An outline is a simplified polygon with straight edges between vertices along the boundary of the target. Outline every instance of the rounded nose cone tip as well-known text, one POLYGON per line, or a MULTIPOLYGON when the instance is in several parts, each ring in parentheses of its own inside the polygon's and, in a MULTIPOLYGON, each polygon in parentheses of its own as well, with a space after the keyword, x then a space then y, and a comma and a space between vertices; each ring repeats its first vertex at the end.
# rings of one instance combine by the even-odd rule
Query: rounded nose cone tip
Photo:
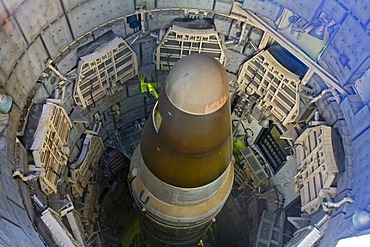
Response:
POLYGON ((228 78, 225 70, 221 64, 215 59, 209 56, 202 54, 191 54, 179 60, 171 70, 166 80, 165 91, 171 103, 181 110, 190 114, 201 115, 212 113, 222 107, 228 98, 228 78))

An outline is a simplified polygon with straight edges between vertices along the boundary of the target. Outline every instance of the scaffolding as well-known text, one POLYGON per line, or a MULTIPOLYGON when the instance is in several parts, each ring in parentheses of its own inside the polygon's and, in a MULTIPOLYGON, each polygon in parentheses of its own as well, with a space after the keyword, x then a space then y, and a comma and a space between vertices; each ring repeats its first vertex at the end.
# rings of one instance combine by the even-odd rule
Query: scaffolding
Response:
POLYGON ((78 76, 74 91, 74 99, 76 104, 84 108, 92 105, 101 98, 106 95, 112 95, 122 87, 124 83, 138 74, 138 67, 136 54, 134 52, 122 38, 117 37, 106 43, 106 45, 88 55, 81 57, 78 67, 78 76))
POLYGON ((334 197, 336 193, 336 188, 332 187, 335 178, 339 171, 335 160, 333 142, 335 133, 332 127, 322 125, 314 127, 308 129, 301 134, 295 142, 296 148, 298 168, 298 173, 294 178, 296 185, 296 191, 299 191, 301 199, 301 210, 311 214, 318 210, 324 198, 328 195, 334 197))
POLYGON ((50 102, 46 102, 43 106, 42 114, 39 120, 37 128, 34 136, 34 140, 31 148, 35 164, 34 166, 30 166, 30 170, 36 171, 40 172, 39 179, 41 190, 47 195, 57 192, 57 184, 62 172, 62 169, 67 165, 69 154, 69 149, 67 145, 68 140, 72 126, 72 124, 64 108, 50 102))
POLYGON ((174 25, 169 28, 167 32, 157 48, 154 60, 155 60, 157 70, 170 70, 176 61, 185 56, 195 53, 202 53, 215 58, 222 64, 224 64, 226 60, 226 56, 222 47, 221 40, 216 30, 212 29, 193 29, 185 28, 174 25))
POLYGON ((300 96, 298 92, 300 83, 300 80, 298 76, 288 70, 275 59, 268 50, 264 50, 243 64, 238 77, 238 83, 248 95, 258 95, 260 99, 257 105, 267 113, 272 115, 285 126, 286 126, 295 121, 299 114, 299 106, 300 96))

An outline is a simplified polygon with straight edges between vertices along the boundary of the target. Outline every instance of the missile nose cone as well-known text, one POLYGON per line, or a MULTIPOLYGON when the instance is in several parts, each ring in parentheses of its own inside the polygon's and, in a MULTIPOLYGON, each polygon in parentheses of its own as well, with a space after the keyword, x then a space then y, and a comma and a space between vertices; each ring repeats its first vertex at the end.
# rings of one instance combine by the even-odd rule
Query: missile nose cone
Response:
POLYGON ((193 54, 178 60, 168 75, 164 86, 159 95, 158 100, 143 130, 140 144, 136 149, 132 158, 130 168, 130 185, 139 214, 139 219, 149 241, 153 240, 159 247, 162 243, 172 246, 195 246, 201 237, 205 233, 215 217, 226 201, 232 188, 234 173, 234 167, 232 155, 231 111, 228 97, 229 93, 227 75, 222 65, 215 59, 203 54, 193 54))
POLYGON ((163 181, 174 186, 185 187, 189 188, 202 186, 215 180, 226 170, 229 165, 232 153, 231 118, 230 107, 228 97, 229 93, 227 75, 222 65, 215 59, 203 54, 194 54, 185 57, 176 62, 168 76, 163 89, 160 94, 154 110, 142 133, 141 144, 142 157, 150 171, 163 181))
POLYGON ((166 93, 171 103, 179 109, 189 114, 200 115, 212 113, 219 109, 227 101, 229 92, 227 75, 221 64, 214 58, 201 54, 192 54, 179 60, 170 72, 167 78, 165 87, 166 93))

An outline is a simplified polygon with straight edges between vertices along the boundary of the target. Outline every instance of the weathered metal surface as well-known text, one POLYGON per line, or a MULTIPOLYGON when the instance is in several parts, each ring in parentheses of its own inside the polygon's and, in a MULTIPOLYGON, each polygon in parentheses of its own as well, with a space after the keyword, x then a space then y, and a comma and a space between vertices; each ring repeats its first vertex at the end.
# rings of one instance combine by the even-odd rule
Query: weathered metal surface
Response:
POLYGON ((59 1, 49 0, 34 0, 32 1, 24 1, 20 6, 15 13, 15 17, 21 28, 28 42, 30 43, 51 23, 63 14, 63 9, 59 1))
POLYGON ((63 16, 57 20, 50 25, 41 35, 42 38, 48 51, 52 58, 53 57, 54 57, 60 52, 69 44, 73 41, 72 35, 70 29, 68 28, 68 24, 67 20, 65 16, 63 16))
POLYGON ((214 29, 209 27, 202 29, 197 29, 181 27, 174 24, 166 33, 161 42, 157 48, 155 56, 155 61, 157 69, 166 70, 170 70, 176 61, 190 54, 197 53, 203 53, 215 58, 222 64, 224 64, 226 59, 219 35, 214 29))
POLYGON ((195 115, 203 115, 210 114, 220 109, 228 99, 229 90, 228 87, 228 78, 221 64, 211 57, 198 54, 194 54, 194 55, 181 59, 169 74, 166 81, 165 92, 168 99, 175 107, 184 112, 195 115))
POLYGON ((171 245, 195 244, 206 231, 214 218, 222 208, 232 188, 234 173, 232 154, 231 116, 228 95, 228 82, 225 70, 217 60, 204 54, 192 54, 178 61, 170 72, 153 111, 144 128, 140 145, 135 151, 131 162, 129 180, 136 204, 143 213, 139 213, 139 219, 147 234, 157 241, 171 245), (209 107, 215 102, 214 107, 209 107))
POLYGON ((148 167, 157 177, 170 184, 183 187, 195 187, 210 183, 222 174, 230 161, 232 149, 231 140, 230 110, 228 98, 228 87, 227 76, 221 65, 214 59, 202 54, 194 54, 186 57, 182 60, 172 69, 160 94, 158 101, 158 111, 151 116, 144 129, 141 149, 144 159, 148 167), (161 115, 162 120, 160 126, 154 126, 153 121, 161 115), (213 103, 214 107, 210 108, 213 103))

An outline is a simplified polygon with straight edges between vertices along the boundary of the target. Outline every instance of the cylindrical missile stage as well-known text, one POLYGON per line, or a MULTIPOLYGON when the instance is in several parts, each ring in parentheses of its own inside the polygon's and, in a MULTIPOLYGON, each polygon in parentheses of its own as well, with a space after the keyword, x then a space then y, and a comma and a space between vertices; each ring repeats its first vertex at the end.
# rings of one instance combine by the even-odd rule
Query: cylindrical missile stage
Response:
POLYGON ((140 144, 135 150, 130 166, 129 181, 132 194, 135 200, 136 207, 139 211, 139 219, 142 227, 147 234, 158 242, 172 246, 191 246, 197 244, 223 206, 231 191, 233 180, 232 140, 228 81, 226 72, 222 65, 214 58, 201 54, 191 54, 177 61, 168 76, 153 111, 144 128, 140 144))

